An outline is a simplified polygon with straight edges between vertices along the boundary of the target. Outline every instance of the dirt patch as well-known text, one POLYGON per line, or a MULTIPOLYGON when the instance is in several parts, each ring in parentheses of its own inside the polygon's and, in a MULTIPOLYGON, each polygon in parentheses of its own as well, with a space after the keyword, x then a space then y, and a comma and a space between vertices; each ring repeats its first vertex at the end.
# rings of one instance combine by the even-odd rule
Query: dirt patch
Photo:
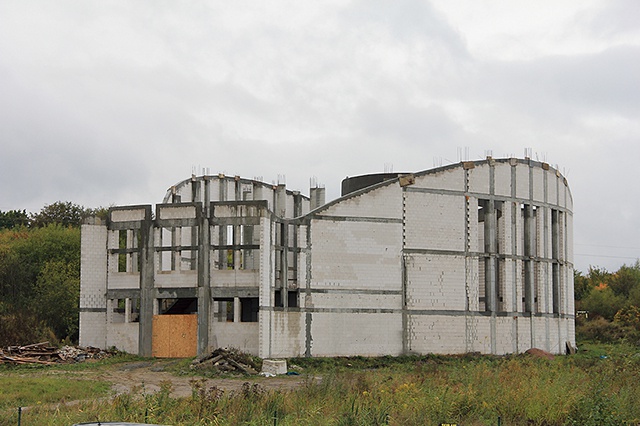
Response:
POLYGON ((161 361, 137 362, 115 365, 106 370, 83 372, 88 376, 92 376, 96 379, 110 382, 115 393, 119 394, 128 392, 153 393, 158 391, 163 383, 171 383, 172 397, 185 397, 192 396, 193 382, 196 381, 206 388, 216 387, 226 392, 237 391, 241 390, 243 383, 248 382, 252 384, 256 383, 268 390, 291 390, 302 386, 308 379, 303 376, 280 376, 274 377, 250 376, 240 376, 236 378, 202 378, 191 376, 178 376, 171 372, 164 370, 176 362, 171 360, 159 360, 161 361))

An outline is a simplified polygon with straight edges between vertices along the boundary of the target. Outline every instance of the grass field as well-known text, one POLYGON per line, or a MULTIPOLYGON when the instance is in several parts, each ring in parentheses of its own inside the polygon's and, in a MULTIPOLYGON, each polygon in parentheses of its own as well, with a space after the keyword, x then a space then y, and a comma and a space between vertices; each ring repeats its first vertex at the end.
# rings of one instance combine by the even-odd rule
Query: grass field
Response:
MULTIPOLYGON (((22 426, 69 425, 79 422, 117 420, 175 425, 438 425, 444 422, 462 425, 531 425, 640 425, 640 348, 627 345, 584 345, 578 355, 557 357, 551 361, 523 355, 504 357, 474 356, 432 356, 367 358, 293 359, 288 363, 298 365, 308 377, 304 385, 293 391, 267 390, 247 379, 241 391, 230 393, 202 386, 194 379, 192 396, 185 398, 170 397, 171 384, 167 381, 159 392, 148 394, 142 389, 112 398, 101 398, 109 395, 105 383, 99 381, 83 382, 79 370, 54 368, 50 370, 3 367, 0 371, 0 425, 18 425, 17 406, 29 406, 22 414, 22 426), (70 405, 51 404, 74 399, 83 400, 70 405)), ((109 369, 109 365, 82 367, 109 369)))

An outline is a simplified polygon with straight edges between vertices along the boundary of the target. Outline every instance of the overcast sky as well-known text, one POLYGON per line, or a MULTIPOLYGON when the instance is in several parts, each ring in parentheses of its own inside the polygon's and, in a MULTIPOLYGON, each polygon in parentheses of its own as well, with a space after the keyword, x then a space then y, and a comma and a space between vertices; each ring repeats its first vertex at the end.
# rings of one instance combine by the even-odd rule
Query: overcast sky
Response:
POLYGON ((591 264, 613 270, 640 257, 640 2, 636 0, 540 0, 529 2, 508 0, 282 1, 132 1, 2 0, 0 4, 0 210, 25 209, 32 213, 55 201, 70 201, 88 207, 160 203, 167 188, 196 172, 225 173, 272 182, 286 179, 287 186, 307 194, 311 176, 326 186, 328 198, 338 197, 341 180, 348 175, 392 171, 418 171, 459 161, 468 150, 470 158, 522 156, 529 147, 534 158, 557 167, 567 177, 574 197, 576 268, 585 272, 591 264))

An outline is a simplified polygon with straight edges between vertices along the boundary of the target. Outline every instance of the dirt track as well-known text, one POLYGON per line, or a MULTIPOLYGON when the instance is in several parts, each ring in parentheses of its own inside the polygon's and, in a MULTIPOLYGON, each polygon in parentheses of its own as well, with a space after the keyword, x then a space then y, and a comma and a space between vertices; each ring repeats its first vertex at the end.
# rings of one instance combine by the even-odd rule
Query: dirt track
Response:
POLYGON ((139 392, 152 393, 158 391, 163 382, 170 382, 172 386, 172 395, 178 397, 190 396, 192 392, 192 381, 200 381, 205 388, 216 387, 225 391, 239 391, 245 382, 256 383, 266 389, 290 390, 303 385, 306 379, 304 376, 281 376, 268 378, 260 376, 241 376, 234 378, 207 379, 190 376, 178 376, 164 370, 174 361, 168 360, 149 362, 137 362, 113 365, 106 370, 102 369, 93 371, 89 370, 82 372, 83 377, 112 382, 115 393, 125 393, 135 390, 139 392))

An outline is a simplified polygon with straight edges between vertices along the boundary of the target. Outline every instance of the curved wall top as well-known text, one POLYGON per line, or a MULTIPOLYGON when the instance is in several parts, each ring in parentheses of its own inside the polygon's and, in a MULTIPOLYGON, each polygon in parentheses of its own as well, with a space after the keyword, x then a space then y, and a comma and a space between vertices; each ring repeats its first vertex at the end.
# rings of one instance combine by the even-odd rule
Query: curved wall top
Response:
POLYGON ((310 208, 310 199, 299 192, 288 190, 284 184, 275 185, 251 179, 247 179, 236 176, 227 176, 220 174, 216 175, 193 176, 170 187, 166 193, 162 203, 202 202, 206 205, 211 202, 232 202, 264 200, 268 202, 269 209, 282 218, 292 218, 306 214, 310 208))

